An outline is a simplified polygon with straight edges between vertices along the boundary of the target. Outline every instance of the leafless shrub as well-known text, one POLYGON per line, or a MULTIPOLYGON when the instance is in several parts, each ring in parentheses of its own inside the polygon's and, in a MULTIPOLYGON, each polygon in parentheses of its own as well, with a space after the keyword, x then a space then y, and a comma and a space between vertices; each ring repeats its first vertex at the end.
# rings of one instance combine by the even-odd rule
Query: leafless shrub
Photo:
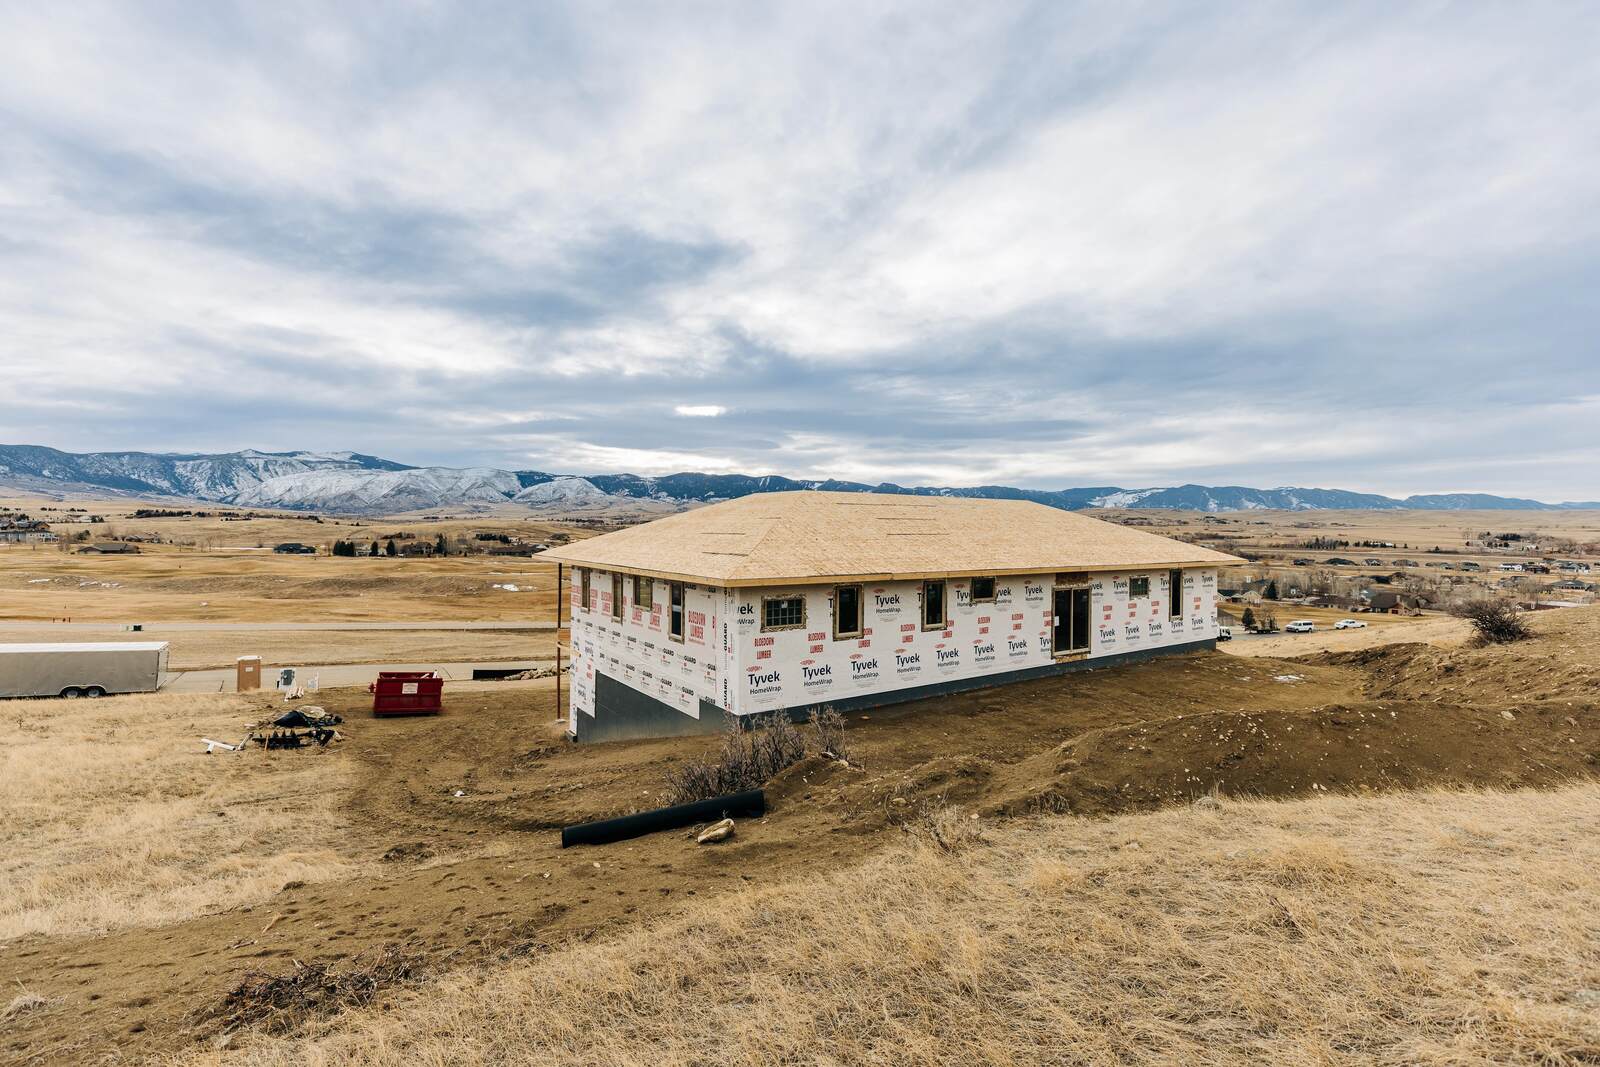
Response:
POLYGON ((25 1014, 45 1008, 50 1003, 46 998, 23 988, 4 1008, 0 1008, 0 1022, 6 1022, 25 1014))
POLYGON ((731 720, 723 734, 719 751, 712 758, 692 761, 666 774, 666 793, 669 804, 681 804, 759 788, 781 771, 805 758, 806 740, 784 713, 775 712, 752 720, 747 729, 739 720, 731 720))
POLYGON ((1501 600, 1483 599, 1466 603, 1457 609, 1456 613, 1473 624, 1479 642, 1487 644, 1506 644, 1530 638, 1532 634, 1516 605, 1501 600))
POLYGON ((424 973, 423 958, 391 944, 337 969, 324 960, 295 965, 295 969, 285 974, 250 972, 226 995, 215 1014, 227 1031, 251 1025, 276 1034, 293 1032, 309 1018, 371 1003, 381 991, 419 979, 424 973))
POLYGON ((960 808, 949 806, 941 802, 924 804, 902 828, 921 844, 941 853, 952 854, 960 852, 973 845, 984 841, 983 831, 976 816, 963 813, 960 808))
POLYGON ((822 755, 841 760, 848 760, 849 756, 845 733, 846 721, 843 715, 829 704, 819 709, 814 708, 811 713, 809 724, 813 732, 816 751, 822 755))

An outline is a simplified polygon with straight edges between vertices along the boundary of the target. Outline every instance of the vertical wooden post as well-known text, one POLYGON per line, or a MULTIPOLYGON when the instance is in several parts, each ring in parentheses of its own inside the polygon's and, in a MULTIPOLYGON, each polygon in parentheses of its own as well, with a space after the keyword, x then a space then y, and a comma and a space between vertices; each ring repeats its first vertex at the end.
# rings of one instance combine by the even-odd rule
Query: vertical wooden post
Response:
POLYGON ((563 716, 563 711, 561 699, 562 691, 562 649, 560 641, 560 634, 563 610, 563 575, 564 565, 558 561, 556 589, 556 623, 554 638, 556 652, 555 659, 555 687, 556 717, 559 721, 563 716))

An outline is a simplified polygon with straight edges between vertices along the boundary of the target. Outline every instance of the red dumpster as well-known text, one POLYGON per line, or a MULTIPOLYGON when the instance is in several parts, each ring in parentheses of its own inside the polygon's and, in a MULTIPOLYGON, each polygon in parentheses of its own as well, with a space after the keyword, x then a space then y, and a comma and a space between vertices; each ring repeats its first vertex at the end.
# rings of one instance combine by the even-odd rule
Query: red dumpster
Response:
POLYGON ((442 693, 443 679, 435 672, 384 671, 379 673, 377 680, 369 685, 369 691, 374 694, 373 713, 375 717, 437 714, 442 711, 442 693))

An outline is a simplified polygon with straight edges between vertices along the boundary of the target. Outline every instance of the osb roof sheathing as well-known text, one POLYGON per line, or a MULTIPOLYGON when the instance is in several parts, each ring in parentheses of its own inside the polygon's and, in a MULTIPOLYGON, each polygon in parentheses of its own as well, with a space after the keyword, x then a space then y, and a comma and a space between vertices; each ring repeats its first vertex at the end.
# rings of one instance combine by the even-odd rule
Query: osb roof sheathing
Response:
POLYGON ((748 495, 552 549, 541 557, 590 567, 726 587, 987 575, 1113 570, 1143 567, 1224 566, 1243 563, 1238 557, 1028 501, 808 491, 748 495))

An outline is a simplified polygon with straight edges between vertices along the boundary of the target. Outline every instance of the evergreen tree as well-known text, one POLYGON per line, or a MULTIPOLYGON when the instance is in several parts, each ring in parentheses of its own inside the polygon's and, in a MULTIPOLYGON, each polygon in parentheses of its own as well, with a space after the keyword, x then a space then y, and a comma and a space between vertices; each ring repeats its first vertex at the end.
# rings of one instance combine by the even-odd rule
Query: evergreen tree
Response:
POLYGON ((1242 618, 1242 625, 1246 630, 1250 630, 1254 629, 1256 621, 1254 613, 1250 607, 1245 607, 1242 618))
POLYGON ((385 552, 388 557, 395 557, 399 554, 396 542, 392 537, 387 542, 385 552))
POLYGON ((370 544, 369 556, 374 557, 378 557, 381 552, 379 541, 375 540, 370 544))
POLYGON ((448 554, 448 547, 444 536, 441 532, 437 537, 434 548, 435 554, 443 556, 448 554))
POLYGON ((1264 594, 1265 598, 1271 600, 1276 600, 1280 599, 1279 589, 1275 580, 1269 582, 1264 594))

